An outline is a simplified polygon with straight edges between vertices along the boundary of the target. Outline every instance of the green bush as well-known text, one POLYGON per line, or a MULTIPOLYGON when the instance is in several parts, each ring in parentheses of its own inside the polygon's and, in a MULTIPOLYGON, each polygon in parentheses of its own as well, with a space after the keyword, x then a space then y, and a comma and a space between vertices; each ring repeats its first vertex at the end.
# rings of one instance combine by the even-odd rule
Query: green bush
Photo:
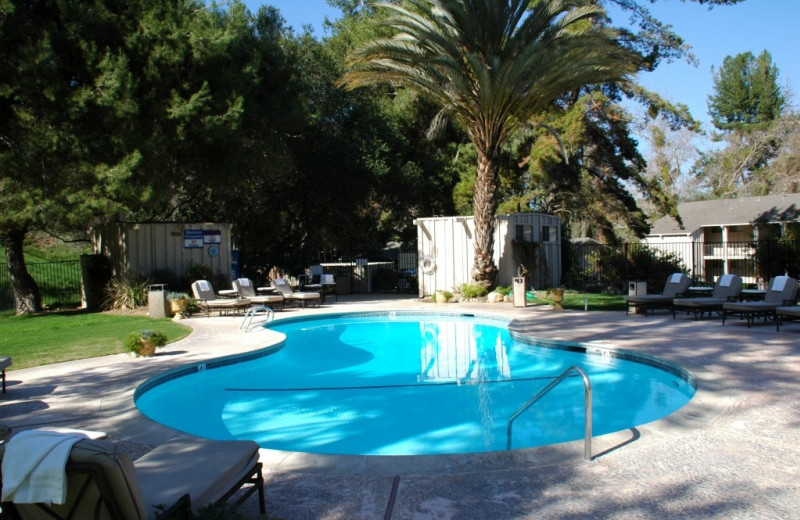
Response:
POLYGON ((130 310, 147 304, 148 294, 149 279, 139 276, 132 276, 122 275, 112 279, 105 288, 105 297, 104 306, 108 309, 125 309, 130 310))
POLYGON ((494 293, 495 292, 504 296, 505 296, 509 295, 512 291, 512 286, 505 287, 503 286, 498 286, 494 289, 494 293))
POLYGON ((485 287, 478 285, 474 284, 464 283, 461 287, 461 294, 462 298, 467 299, 472 299, 482 297, 487 295, 488 291, 485 287))
POLYGON ((596 282, 607 290, 619 293, 625 291, 628 280, 646 280, 648 293, 660 293, 663 289, 665 280, 671 274, 677 272, 688 273, 680 257, 673 253, 666 253, 644 246, 624 251, 609 247, 596 250, 589 257, 589 270, 596 273, 596 282))

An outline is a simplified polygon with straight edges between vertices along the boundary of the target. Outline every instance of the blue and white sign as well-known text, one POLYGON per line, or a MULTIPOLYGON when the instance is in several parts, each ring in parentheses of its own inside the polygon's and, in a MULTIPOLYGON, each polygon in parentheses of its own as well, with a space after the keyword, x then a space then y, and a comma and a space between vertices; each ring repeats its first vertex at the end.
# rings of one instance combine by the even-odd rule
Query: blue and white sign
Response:
POLYGON ((184 244, 184 248, 204 248, 204 230, 199 230, 187 229, 183 231, 184 244))
POLYGON ((203 238, 205 244, 222 244, 222 236, 220 230, 203 230, 203 238))

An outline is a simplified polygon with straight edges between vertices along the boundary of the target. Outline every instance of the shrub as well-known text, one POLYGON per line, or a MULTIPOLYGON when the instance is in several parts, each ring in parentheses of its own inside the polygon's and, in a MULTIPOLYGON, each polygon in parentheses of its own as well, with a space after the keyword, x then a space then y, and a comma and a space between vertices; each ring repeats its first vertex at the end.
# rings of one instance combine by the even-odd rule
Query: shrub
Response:
POLYGON ((461 295, 463 299, 472 299, 482 297, 488 295, 488 290, 484 286, 473 284, 466 283, 462 284, 460 289, 461 295))
POLYGON ((147 304, 149 279, 139 276, 134 276, 122 275, 112 279, 105 288, 105 295, 104 306, 108 309, 123 309, 130 310, 147 304))
POLYGON ((494 289, 494 293, 495 292, 504 296, 505 296, 509 295, 512 291, 512 286, 505 287, 503 286, 498 286, 494 289))

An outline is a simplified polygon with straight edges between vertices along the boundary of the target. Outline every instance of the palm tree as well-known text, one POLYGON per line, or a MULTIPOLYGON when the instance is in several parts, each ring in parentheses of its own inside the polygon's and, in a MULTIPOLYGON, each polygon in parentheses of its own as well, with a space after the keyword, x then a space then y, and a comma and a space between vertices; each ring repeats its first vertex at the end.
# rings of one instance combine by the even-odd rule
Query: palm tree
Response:
POLYGON ((550 109, 559 97, 587 85, 622 80, 636 69, 637 56, 620 45, 616 33, 596 22, 605 12, 590 0, 409 0, 399 3, 384 2, 377 5, 388 10, 388 17, 378 22, 390 31, 390 37, 378 37, 363 44, 349 56, 348 69, 339 82, 348 89, 381 83, 412 89, 442 107, 437 119, 450 118, 462 126, 475 146, 478 156, 473 202, 475 230, 475 252, 472 273, 473 282, 488 287, 493 285, 497 270, 493 260, 493 236, 500 149, 519 127, 530 123, 534 116, 550 109))

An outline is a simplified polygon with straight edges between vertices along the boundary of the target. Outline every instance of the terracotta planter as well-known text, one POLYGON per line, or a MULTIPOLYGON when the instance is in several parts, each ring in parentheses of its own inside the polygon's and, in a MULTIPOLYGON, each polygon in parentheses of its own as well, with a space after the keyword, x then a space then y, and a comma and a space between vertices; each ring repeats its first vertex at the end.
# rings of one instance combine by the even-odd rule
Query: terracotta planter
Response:
POLYGON ((141 340, 141 346, 138 352, 139 356, 148 357, 155 355, 156 348, 156 344, 150 341, 141 340))

